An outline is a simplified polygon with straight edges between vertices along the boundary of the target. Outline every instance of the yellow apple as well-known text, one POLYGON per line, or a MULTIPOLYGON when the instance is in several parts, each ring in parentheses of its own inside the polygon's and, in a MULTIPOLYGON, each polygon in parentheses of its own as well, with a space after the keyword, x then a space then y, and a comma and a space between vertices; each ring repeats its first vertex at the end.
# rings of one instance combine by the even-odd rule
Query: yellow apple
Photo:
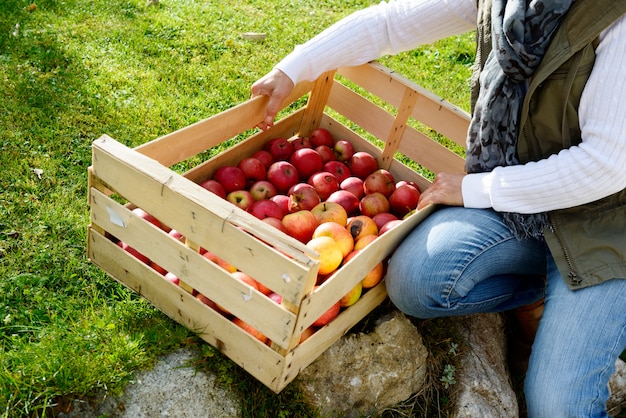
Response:
POLYGON ((315 216, 319 224, 327 222, 334 222, 339 224, 342 226, 346 225, 348 216, 346 211, 342 205, 336 202, 325 201, 318 204, 310 210, 315 216))
POLYGON ((368 245, 378 237, 378 235, 371 234, 369 235, 365 235, 357 239, 355 243, 354 244, 354 250, 360 250, 364 248, 368 245))
POLYGON ((354 241, 350 232, 345 227, 338 223, 332 221, 321 223, 315 230, 312 237, 315 238, 322 236, 327 236, 335 240, 335 242, 341 247, 342 255, 344 257, 353 250, 354 245, 354 241))
POLYGON ((384 263, 381 261, 363 278, 361 282, 363 289, 367 289, 371 288, 375 286, 382 280, 384 273, 384 263))
POLYGON ((340 307, 348 307, 356 303, 359 299, 361 295, 362 291, 362 284, 360 281, 356 286, 352 288, 349 292, 340 299, 340 307))
POLYGON ((375 222, 371 217, 364 215, 357 215, 349 220, 346 228, 349 230, 355 241, 361 237, 367 235, 371 235, 373 234, 378 235, 378 228, 375 222))
POLYGON ((333 239, 327 236, 322 236, 313 238, 305 245, 319 254, 319 259, 320 261, 318 273, 322 275, 327 274, 335 270, 341 263, 343 259, 343 255, 339 244, 333 239))

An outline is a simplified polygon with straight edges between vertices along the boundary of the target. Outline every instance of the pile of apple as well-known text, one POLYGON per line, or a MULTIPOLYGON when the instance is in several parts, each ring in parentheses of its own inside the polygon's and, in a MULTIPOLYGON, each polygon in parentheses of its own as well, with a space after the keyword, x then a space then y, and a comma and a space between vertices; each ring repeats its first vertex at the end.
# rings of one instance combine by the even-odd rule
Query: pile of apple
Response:
MULTIPOLYGON (((376 158, 368 152, 356 151, 349 141, 335 139, 327 129, 317 128, 308 137, 300 136, 289 138, 277 137, 268 141, 262 149, 240 160, 237 164, 219 167, 210 178, 200 183, 202 187, 298 240, 319 254, 318 279, 314 290, 376 238, 400 222, 417 207, 420 191, 413 182, 396 181, 390 172, 379 167, 376 158)), ((302 335, 301 341, 336 317, 342 309, 356 303, 364 292, 378 284, 384 276, 385 261, 382 261, 347 294, 340 299, 307 330, 302 335)), ((206 250, 200 249, 201 254, 252 287, 258 290, 276 302, 281 304, 281 297, 229 263, 206 250)), ((238 318, 232 317, 233 322, 264 342, 268 342, 266 337, 238 318)), ((179 279, 144 257, 143 261, 150 265, 172 283, 179 284, 179 279)), ((216 304, 204 295, 195 292, 195 296, 206 304, 226 315, 231 315, 225 308, 216 304)), ((153 217, 137 208, 138 214, 158 226, 163 227, 153 217)), ((184 242, 184 238, 176 230, 168 230, 168 234, 184 242)), ((135 250, 120 243, 123 248, 141 258, 135 250)))

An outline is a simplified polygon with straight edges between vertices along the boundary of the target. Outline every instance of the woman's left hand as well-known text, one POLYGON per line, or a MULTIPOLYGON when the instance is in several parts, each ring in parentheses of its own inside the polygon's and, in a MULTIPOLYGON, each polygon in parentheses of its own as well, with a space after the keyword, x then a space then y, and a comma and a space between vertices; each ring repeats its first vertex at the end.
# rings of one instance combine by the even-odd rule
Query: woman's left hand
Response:
POLYGON ((430 204, 439 204, 451 206, 463 206, 462 187, 462 181, 465 174, 438 173, 436 176, 431 186, 430 186, 421 194, 417 209, 421 209, 430 204))

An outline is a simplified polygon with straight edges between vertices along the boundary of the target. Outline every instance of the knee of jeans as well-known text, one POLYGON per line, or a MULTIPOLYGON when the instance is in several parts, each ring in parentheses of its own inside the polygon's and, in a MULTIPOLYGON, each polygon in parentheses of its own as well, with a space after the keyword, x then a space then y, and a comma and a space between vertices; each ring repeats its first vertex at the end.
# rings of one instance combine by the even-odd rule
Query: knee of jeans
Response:
POLYGON ((422 319, 438 317, 445 315, 445 307, 441 297, 442 291, 440 286, 435 286, 432 281, 426 280, 423 276, 405 275, 393 268, 390 265, 385 280, 388 295, 391 301, 399 310, 408 315, 422 319))

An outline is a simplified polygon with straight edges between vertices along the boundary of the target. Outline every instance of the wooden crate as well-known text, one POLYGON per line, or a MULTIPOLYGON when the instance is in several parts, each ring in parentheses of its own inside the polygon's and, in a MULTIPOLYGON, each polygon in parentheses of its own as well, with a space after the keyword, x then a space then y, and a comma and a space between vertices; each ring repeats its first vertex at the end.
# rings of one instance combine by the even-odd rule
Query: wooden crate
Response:
POLYGON ((284 105, 289 105, 308 95, 306 103, 284 117, 270 131, 258 132, 253 130, 255 123, 263 118, 267 98, 258 97, 200 122, 132 149, 105 135, 93 142, 93 161, 89 171, 89 201, 91 212, 88 240, 88 258, 116 280, 138 293, 171 318, 195 332, 272 390, 278 393, 315 359, 386 298, 384 281, 364 294, 356 304, 342 311, 338 317, 301 344, 300 334, 378 263, 387 258, 407 233, 432 211, 432 207, 416 212, 397 227, 382 235, 313 293, 319 262, 306 246, 200 187, 198 183, 210 177, 219 165, 232 164, 262 148, 269 139, 280 136, 306 135, 317 126, 329 129, 335 137, 351 141, 357 151, 369 151, 398 179, 415 181, 423 191, 430 182, 394 158, 397 151, 431 171, 463 172, 463 159, 406 123, 411 117, 463 147, 469 118, 466 113, 379 64, 371 63, 358 67, 344 68, 324 74, 317 81, 298 84, 284 105), (209 250, 284 297, 281 306, 235 279, 230 274, 198 254, 201 247, 209 250), (259 330, 271 340, 271 344, 262 343, 235 325, 227 317, 201 303, 190 292, 192 288, 201 292, 259 330), (249 136, 216 156, 198 164, 182 175, 169 168, 224 142, 248 132, 249 136), (116 245, 115 240, 124 241, 181 279, 181 286, 172 285, 156 271, 116 245), (140 207, 187 237, 185 244, 131 212, 133 207, 140 207), (391 114, 356 91, 367 91, 396 109, 391 114), (354 131, 369 132, 369 141, 354 131))

